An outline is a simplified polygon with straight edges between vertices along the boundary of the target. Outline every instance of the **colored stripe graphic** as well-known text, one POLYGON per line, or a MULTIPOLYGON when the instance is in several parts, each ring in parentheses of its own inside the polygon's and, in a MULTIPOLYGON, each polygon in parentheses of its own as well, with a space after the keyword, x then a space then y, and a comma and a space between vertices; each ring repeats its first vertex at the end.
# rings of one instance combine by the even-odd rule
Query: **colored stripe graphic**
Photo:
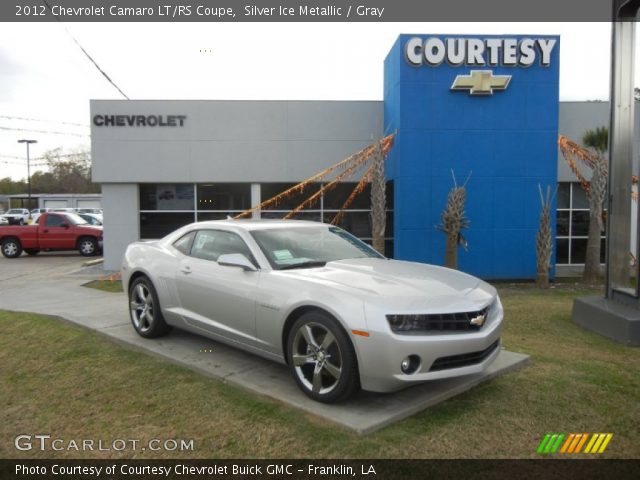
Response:
POLYGON ((546 445, 551 437, 551 434, 547 433, 542 440, 538 447, 537 452, 538 454, 542 454, 543 453, 546 446, 546 445))
POLYGON ((547 433, 539 445, 537 451, 538 454, 551 454, 556 452, 562 443, 565 437, 565 434, 551 433, 547 433))
POLYGON ((573 433, 566 435, 562 433, 546 433, 538 447, 536 452, 539 454, 553 454, 557 453, 568 454, 578 454, 582 453, 593 454, 602 454, 606 449, 613 436, 613 433, 573 433))
POLYGON ((576 435, 573 433, 569 435, 565 442, 560 451, 560 453, 566 453, 570 445, 573 441, 576 435))
POLYGON ((587 447, 585 450, 585 453, 592 453, 590 454, 598 453, 599 454, 604 452, 614 434, 611 433, 601 433, 599 434, 594 434, 587 447))
POLYGON ((588 433, 584 433, 578 444, 575 449, 574 453, 580 453, 589 435, 588 433))

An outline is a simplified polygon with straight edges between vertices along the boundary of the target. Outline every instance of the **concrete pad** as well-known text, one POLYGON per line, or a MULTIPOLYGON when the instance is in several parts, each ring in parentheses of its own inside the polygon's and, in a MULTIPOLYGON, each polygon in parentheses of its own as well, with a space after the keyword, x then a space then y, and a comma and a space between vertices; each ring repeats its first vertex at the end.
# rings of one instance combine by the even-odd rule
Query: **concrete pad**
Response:
POLYGON ((577 325, 628 346, 640 346, 640 310, 600 296, 590 297, 576 298, 573 305, 572 314, 572 321, 577 325))
POLYGON ((285 365, 280 365, 202 337, 178 330, 163 338, 150 340, 138 336, 130 324, 126 295, 81 287, 89 278, 79 274, 70 275, 67 269, 61 268, 62 273, 44 278, 32 275, 13 276, 12 281, 4 283, 0 298, 0 309, 32 312, 58 316, 70 322, 96 331, 123 345, 135 348, 255 393, 267 396, 361 434, 367 434, 392 424, 472 388, 480 383, 516 369, 527 363, 528 356, 503 350, 488 370, 481 374, 435 381, 416 386, 391 394, 378 394, 362 392, 347 402, 335 405, 326 405, 311 400, 299 390, 285 365))

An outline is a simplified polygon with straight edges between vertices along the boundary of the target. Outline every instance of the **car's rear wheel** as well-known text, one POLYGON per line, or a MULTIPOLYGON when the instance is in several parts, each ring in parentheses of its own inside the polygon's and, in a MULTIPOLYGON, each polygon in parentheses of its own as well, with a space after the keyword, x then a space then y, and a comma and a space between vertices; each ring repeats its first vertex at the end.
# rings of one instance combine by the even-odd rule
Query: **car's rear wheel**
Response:
POLYGON ((331 316, 319 311, 313 311, 304 314, 294 323, 289 333, 287 347, 288 363, 293 376, 298 385, 305 394, 315 400, 326 403, 331 403, 343 400, 347 398, 359 389, 359 379, 356 355, 351 342, 341 325, 331 316))
POLYGON ((2 241, 1 247, 3 255, 7 258, 16 258, 20 256, 22 252, 22 247, 20 241, 16 238, 7 238, 2 241))
POLYGON ((98 242, 94 238, 90 237, 83 237, 78 240, 78 250, 81 255, 86 256, 92 256, 97 254, 98 250, 98 242))
POLYGON ((41 252, 40 251, 39 249, 25 249, 24 252, 31 256, 34 256, 41 252))
POLYGON ((129 289, 130 318, 137 333, 143 337, 148 338, 154 338, 164 335, 172 329, 165 321, 161 311, 156 291, 151 282, 147 277, 140 277, 133 281, 129 289))

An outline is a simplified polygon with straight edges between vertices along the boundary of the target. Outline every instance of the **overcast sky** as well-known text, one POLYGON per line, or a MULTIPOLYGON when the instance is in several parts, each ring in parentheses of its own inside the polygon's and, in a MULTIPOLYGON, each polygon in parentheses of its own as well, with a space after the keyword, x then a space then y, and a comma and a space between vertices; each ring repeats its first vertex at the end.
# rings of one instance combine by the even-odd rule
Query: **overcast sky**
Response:
MULTIPOLYGON (((383 60, 398 35, 402 33, 429 34, 447 33, 502 34, 559 34, 561 38, 560 100, 607 100, 609 95, 610 23, 548 23, 223 23, 52 23, 33 24, 0 24, 0 177, 26 178, 26 147, 16 143, 21 137, 39 140, 31 149, 32 171, 40 169, 37 159, 45 151, 60 147, 63 152, 89 149, 89 99, 122 99, 120 93, 104 79, 71 38, 72 34, 120 88, 132 99, 184 99, 379 100, 383 99, 383 60), (50 132, 68 132, 76 135, 61 135, 50 132), (48 121, 24 121, 17 117, 48 121)), ((636 39, 636 58, 640 57, 640 39, 636 39)))

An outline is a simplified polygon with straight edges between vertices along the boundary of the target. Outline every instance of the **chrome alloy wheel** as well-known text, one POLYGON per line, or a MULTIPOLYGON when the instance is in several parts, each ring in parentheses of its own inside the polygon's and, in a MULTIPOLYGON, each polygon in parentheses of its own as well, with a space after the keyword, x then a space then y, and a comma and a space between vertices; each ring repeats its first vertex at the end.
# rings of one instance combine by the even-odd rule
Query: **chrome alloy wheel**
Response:
POLYGON ((2 247, 3 251, 3 254, 7 257, 11 258, 12 257, 17 256, 18 250, 18 246, 15 242, 9 241, 4 243, 2 247))
POLYGON ((144 333, 150 330, 153 325, 154 319, 154 307, 153 296, 145 283, 138 283, 133 290, 130 302, 130 315, 135 327, 139 332, 144 333))
POLYGON ((301 326, 294 335, 292 357, 296 375, 301 383, 311 392, 322 395, 329 393, 336 388, 341 377, 343 361, 340 348, 333 334, 324 325, 310 322, 301 326))
POLYGON ((80 241, 79 245, 79 249, 80 253, 84 256, 89 256, 93 255, 96 251, 96 245, 94 240, 90 239, 84 239, 80 241))

